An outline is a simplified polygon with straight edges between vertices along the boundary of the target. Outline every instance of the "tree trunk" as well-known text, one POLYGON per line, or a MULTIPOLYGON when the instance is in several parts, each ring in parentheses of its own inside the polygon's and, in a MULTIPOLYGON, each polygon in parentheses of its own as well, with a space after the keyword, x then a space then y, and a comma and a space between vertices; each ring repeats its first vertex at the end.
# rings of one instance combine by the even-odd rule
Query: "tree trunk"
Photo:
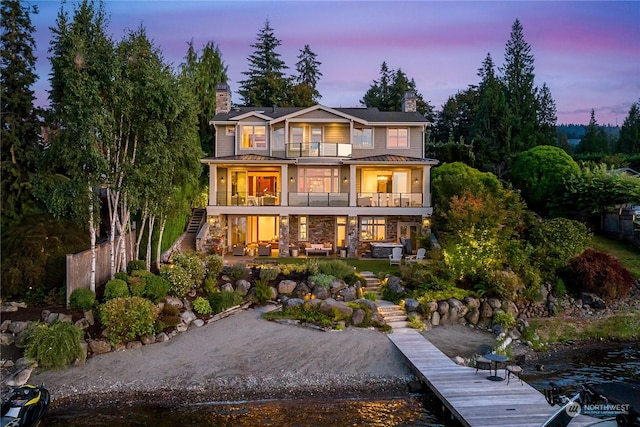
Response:
POLYGON ((89 184, 89 221, 90 243, 90 288, 95 294, 96 288, 96 230, 94 218, 94 207, 92 197, 93 196, 91 187, 89 184))
POLYGON ((158 239, 157 248, 156 267, 158 271, 160 270, 161 260, 162 246, 161 248, 162 238, 163 234, 166 223, 166 216, 163 216, 160 223, 158 239))
POLYGON ((151 271, 150 266, 151 268, 151 262, 152 242, 152 238, 153 228, 155 220, 155 216, 150 214, 149 219, 149 225, 148 229, 149 229, 147 242, 146 261, 146 267, 148 271, 151 271))

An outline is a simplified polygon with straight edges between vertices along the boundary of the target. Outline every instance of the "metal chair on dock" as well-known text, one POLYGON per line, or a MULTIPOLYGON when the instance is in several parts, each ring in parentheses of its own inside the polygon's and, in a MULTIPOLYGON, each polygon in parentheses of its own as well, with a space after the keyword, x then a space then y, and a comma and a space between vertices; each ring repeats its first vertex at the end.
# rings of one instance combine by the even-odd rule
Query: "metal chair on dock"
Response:
POLYGON ((494 350, 490 346, 486 344, 482 344, 476 349, 475 356, 475 361, 476 375, 480 369, 485 370, 491 370, 491 361, 483 356, 490 353, 494 350))
POLYGON ((526 359, 526 355, 520 355, 515 358, 515 364, 510 364, 505 367, 505 375, 507 378, 507 385, 509 384, 509 380, 511 375, 515 375, 520 381, 523 386, 523 382, 522 377, 524 366, 526 359))

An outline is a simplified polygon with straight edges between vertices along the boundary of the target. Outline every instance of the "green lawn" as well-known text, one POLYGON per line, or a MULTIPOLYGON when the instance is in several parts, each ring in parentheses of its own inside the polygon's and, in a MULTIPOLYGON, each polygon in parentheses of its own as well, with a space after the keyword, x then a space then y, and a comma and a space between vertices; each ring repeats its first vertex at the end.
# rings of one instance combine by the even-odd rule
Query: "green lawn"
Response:
POLYGON ((610 239, 602 236, 594 236, 592 243, 593 248, 610 254, 618 258, 623 265, 632 273, 633 277, 637 279, 640 278, 640 250, 627 243, 610 239))

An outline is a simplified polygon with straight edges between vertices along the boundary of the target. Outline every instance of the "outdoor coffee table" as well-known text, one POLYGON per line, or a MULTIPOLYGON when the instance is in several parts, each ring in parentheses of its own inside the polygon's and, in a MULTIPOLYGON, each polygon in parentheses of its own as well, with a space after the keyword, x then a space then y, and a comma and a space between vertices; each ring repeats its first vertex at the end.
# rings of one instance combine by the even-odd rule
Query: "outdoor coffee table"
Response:
POLYGON ((483 356, 494 364, 494 375, 487 377, 488 380, 495 381, 503 381, 504 378, 497 375, 498 364, 508 361, 508 357, 504 355, 494 353, 490 353, 483 356))

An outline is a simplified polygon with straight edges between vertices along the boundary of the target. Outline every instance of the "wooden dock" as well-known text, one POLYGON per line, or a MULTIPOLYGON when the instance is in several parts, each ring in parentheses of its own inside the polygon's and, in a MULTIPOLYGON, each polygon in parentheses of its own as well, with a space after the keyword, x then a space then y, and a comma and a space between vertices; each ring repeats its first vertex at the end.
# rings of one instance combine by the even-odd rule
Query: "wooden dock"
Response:
MULTIPOLYGON (((560 408, 550 406, 543 395, 527 383, 522 383, 516 378, 512 378, 507 386, 507 381, 487 381, 487 371, 480 371, 476 374, 475 368, 459 366, 437 348, 416 330, 407 328, 397 328, 388 337, 401 352, 420 381, 432 390, 456 420, 465 426, 491 427, 496 426, 539 427, 560 408)), ((585 426, 599 420, 580 415, 570 422, 570 427, 585 426)))

